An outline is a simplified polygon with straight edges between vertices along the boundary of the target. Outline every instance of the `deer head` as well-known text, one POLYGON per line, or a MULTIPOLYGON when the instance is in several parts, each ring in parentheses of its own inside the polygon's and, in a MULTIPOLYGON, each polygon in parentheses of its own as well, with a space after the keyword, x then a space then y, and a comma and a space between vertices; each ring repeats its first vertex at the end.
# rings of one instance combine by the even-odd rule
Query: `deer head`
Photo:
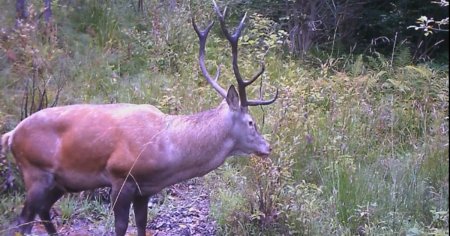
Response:
POLYGON ((20 122, 15 129, 2 136, 0 156, 6 155, 6 150, 11 150, 20 169, 25 183, 27 195, 23 209, 18 219, 18 230, 24 234, 30 234, 35 216, 39 215, 48 233, 57 234, 55 226, 51 223, 50 208, 65 192, 74 192, 108 186, 111 187, 111 199, 115 220, 115 233, 119 236, 125 235, 128 225, 130 205, 133 201, 138 236, 145 236, 149 196, 157 193, 166 187, 190 178, 204 175, 220 166, 227 157, 238 154, 256 154, 260 156, 268 156, 271 150, 269 144, 258 131, 255 123, 248 110, 248 106, 267 105, 272 103, 277 99, 278 93, 270 100, 248 100, 245 88, 255 81, 264 71, 264 66, 248 81, 243 79, 239 71, 237 58, 238 40, 244 25, 245 15, 232 35, 226 30, 224 17, 226 10, 222 13, 214 1, 214 8, 218 16, 222 30, 231 45, 233 70, 237 81, 237 90, 232 84, 227 91, 216 82, 221 72, 218 68, 214 78, 209 75, 204 62, 206 38, 214 23, 209 24, 205 30, 199 30, 193 20, 193 26, 199 37, 199 64, 205 78, 224 100, 217 108, 191 115, 166 115, 151 105, 121 104, 81 104, 48 108, 37 112, 20 122))
POLYGON ((222 12, 216 2, 213 0, 214 9, 218 17, 222 31, 231 46, 233 71, 238 84, 238 93, 232 84, 227 91, 220 86, 217 81, 220 75, 220 67, 217 68, 214 78, 210 75, 205 65, 205 50, 206 40, 210 30, 214 24, 213 20, 204 30, 200 30, 196 24, 194 18, 192 18, 192 23, 199 39, 199 66, 205 78, 227 103, 232 115, 234 125, 231 131, 237 139, 236 151, 232 154, 247 154, 254 153, 260 156, 265 156, 269 155, 271 148, 267 142, 258 131, 256 124, 249 113, 248 106, 268 105, 273 103, 278 98, 278 88, 272 100, 247 100, 246 87, 250 85, 263 74, 265 67, 263 62, 259 71, 249 80, 244 80, 239 70, 238 61, 238 43, 244 24, 246 17, 246 13, 243 17, 232 35, 226 27, 225 17, 227 12, 227 8, 222 12))

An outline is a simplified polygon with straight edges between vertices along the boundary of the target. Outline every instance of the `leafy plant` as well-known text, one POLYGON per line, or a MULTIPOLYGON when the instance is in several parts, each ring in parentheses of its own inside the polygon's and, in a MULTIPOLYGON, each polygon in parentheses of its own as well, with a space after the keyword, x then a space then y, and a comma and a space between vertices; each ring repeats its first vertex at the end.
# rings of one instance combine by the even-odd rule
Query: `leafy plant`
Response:
MULTIPOLYGON (((292 35, 303 31, 290 31, 287 23, 307 19, 285 18, 298 13, 282 11, 296 2, 259 1, 230 1, 230 27, 248 9, 248 24, 242 36, 239 66, 244 77, 249 78, 263 60, 267 67, 260 85, 249 91, 249 96, 257 97, 275 89, 267 84, 276 85, 280 92, 277 102, 266 108, 251 108, 261 131, 271 143, 273 150, 270 159, 245 158, 228 160, 222 168, 207 176, 211 200, 211 214, 217 222, 219 234, 254 235, 333 235, 367 234, 374 235, 425 234, 448 235, 448 167, 449 122, 448 115, 448 65, 437 61, 418 64, 414 43, 421 44, 417 39, 404 36, 406 20, 413 13, 397 0, 385 6, 378 1, 364 3, 364 22, 359 19, 357 41, 339 42, 346 29, 332 28, 322 33, 337 37, 314 38, 316 44, 302 60, 289 53, 285 47, 292 35), (398 32, 398 38, 390 39, 394 32, 398 32), (243 6, 235 11, 232 6, 243 6)), ((9 131, 18 123, 25 91, 33 100, 36 108, 47 98, 49 107, 57 97, 58 104, 127 102, 152 104, 169 114, 188 114, 210 108, 221 100, 203 79, 197 63, 197 40, 190 24, 192 14, 201 25, 214 18, 210 1, 174 1, 152 2, 138 15, 127 1, 95 1, 87 0, 54 7, 55 28, 44 34, 39 27, 30 22, 14 28, 9 8, 0 8, 0 23, 0 131, 9 131), (31 96, 33 86, 26 87, 27 82, 35 84, 35 96, 31 96)), ((56 204, 63 218, 70 223, 75 216, 100 225, 112 225, 113 218, 107 204, 73 195, 56 204)), ((212 74, 219 64, 222 72, 219 83, 227 86, 235 83, 228 45, 215 27, 208 38, 206 64, 212 74)), ((0 221, 3 229, 7 227, 22 201, 20 179, 14 169, 14 188, 2 195, 0 206, 6 214, 0 221)), ((0 161, 0 179, 7 182, 9 166, 5 158, 0 161)), ((420 9, 427 10, 429 6, 412 1, 420 9)), ((2 1, 6 5, 14 7, 13 1, 2 1)), ((28 101, 28 115, 32 110, 28 101)))
POLYGON ((61 211, 61 217, 63 221, 63 223, 70 221, 75 215, 77 208, 77 199, 70 195, 68 195, 59 200, 59 204, 58 204, 61 211))

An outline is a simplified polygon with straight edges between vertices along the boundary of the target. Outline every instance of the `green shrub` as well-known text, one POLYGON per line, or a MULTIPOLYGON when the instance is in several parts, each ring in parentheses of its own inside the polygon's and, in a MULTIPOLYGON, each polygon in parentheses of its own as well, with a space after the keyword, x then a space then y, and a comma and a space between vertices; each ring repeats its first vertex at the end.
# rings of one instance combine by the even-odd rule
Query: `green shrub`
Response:
MULTIPOLYGON (((433 63, 413 64, 411 52, 402 44, 385 55, 377 52, 333 55, 318 48, 303 60, 288 55, 278 43, 286 35, 274 21, 256 13, 250 13, 247 28, 243 33, 240 46, 239 65, 243 76, 248 79, 257 71, 260 62, 265 61, 266 71, 255 85, 248 88, 248 95, 253 98, 268 97, 279 87, 280 95, 276 103, 266 107, 253 107, 251 111, 261 130, 274 148, 270 159, 262 160, 255 158, 231 159, 208 177, 211 194, 211 214, 218 222, 219 234, 248 235, 332 235, 369 234, 373 235, 420 234, 448 235, 448 158, 449 130, 448 107, 448 66, 433 63)), ((25 24, 6 33, 1 30, 0 49, 0 130, 6 132, 19 122, 25 91, 30 91, 26 81, 35 82, 36 88, 42 91, 45 87, 49 106, 60 91, 57 104, 127 102, 152 104, 169 114, 188 114, 215 107, 221 99, 202 77, 197 60, 197 39, 190 22, 193 12, 200 26, 215 18, 209 1, 193 2, 182 1, 172 6, 166 2, 151 2, 143 13, 136 14, 128 1, 98 1, 88 0, 54 8, 56 25, 46 31, 32 24, 25 24)), ((222 73, 219 82, 224 87, 236 84, 232 70, 229 45, 216 25, 209 35, 206 51, 206 65, 212 74, 220 64, 222 73)), ((70 221, 73 214, 98 222, 108 221, 112 227, 112 216, 102 204, 72 197, 58 203, 64 219, 70 221)), ((22 195, 3 197, 0 206, 7 214, 0 220, 3 227, 16 212, 22 195)), ((228 26, 233 27, 241 13, 239 9, 232 13, 228 26)), ((12 14, 1 9, 2 29, 13 22, 2 19, 12 14)), ((12 192, 23 191, 17 174, 12 192)), ((2 179, 6 176, 8 165, 1 161, 0 172, 2 179)), ((35 105, 39 103, 40 96, 32 96, 35 105)))

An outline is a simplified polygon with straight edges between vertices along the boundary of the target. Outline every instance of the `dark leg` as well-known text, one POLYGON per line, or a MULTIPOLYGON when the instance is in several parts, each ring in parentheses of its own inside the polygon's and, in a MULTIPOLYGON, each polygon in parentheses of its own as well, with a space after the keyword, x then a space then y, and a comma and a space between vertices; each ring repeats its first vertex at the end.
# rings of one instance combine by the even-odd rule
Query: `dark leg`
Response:
POLYGON ((64 192, 56 187, 55 186, 54 178, 53 174, 37 169, 27 169, 22 171, 26 188, 26 198, 24 206, 18 220, 18 226, 20 233, 30 235, 36 214, 39 214, 41 219, 43 222, 46 229, 49 234, 55 234, 56 230, 54 226, 51 222, 49 211, 53 204, 62 196, 64 192))
POLYGON ((146 234, 147 217, 148 207, 149 196, 135 196, 133 202, 133 207, 135 215, 135 219, 138 233, 138 236, 145 236, 146 234))
POLYGON ((63 195, 63 191, 56 188, 48 189, 46 185, 40 182, 36 182, 31 188, 27 190, 27 194, 25 203, 22 211, 19 217, 18 224, 21 234, 30 234, 36 214, 38 214, 43 222, 48 234, 56 234, 56 229, 52 223, 50 217, 50 209, 55 202, 63 195))
POLYGON ((33 224, 33 219, 34 221, 36 215, 36 211, 33 206, 33 202, 32 195, 28 193, 27 194, 27 195, 25 203, 18 220, 18 227, 20 231, 21 234, 30 234, 33 224))
POLYGON ((60 198, 61 198, 64 193, 64 192, 57 188, 54 188, 46 193, 46 196, 43 202, 39 211, 39 215, 45 227, 48 234, 50 235, 55 234, 57 233, 56 229, 51 221, 50 214, 50 210, 53 204, 60 198))
POLYGON ((112 187, 111 202, 114 213, 115 221, 115 232, 116 236, 124 236, 126 232, 128 225, 130 205, 132 200, 133 191, 130 190, 126 185, 120 190, 121 185, 112 187))

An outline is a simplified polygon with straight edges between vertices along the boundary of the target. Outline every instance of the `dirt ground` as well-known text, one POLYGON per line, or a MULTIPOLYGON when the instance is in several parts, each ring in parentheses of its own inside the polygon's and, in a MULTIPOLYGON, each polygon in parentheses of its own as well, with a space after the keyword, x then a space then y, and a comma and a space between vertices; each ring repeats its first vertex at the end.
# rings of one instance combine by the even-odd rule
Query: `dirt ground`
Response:
MULTIPOLYGON (((201 179, 194 179, 167 188, 164 195, 160 194, 150 199, 149 204, 149 208, 156 207, 155 217, 148 219, 147 230, 147 235, 158 236, 179 236, 200 235, 204 236, 215 235, 216 231, 216 224, 213 219, 209 216, 209 191, 204 187, 201 179)), ((107 236, 114 235, 112 226, 105 226, 106 222, 91 222, 85 219, 71 219, 70 224, 57 224, 59 235, 69 236, 90 235, 103 235, 107 236)), ((35 224, 32 231, 32 235, 46 235, 44 227, 40 224, 35 224)), ((137 235, 136 229, 131 223, 132 220, 130 216, 130 223, 127 231, 127 235, 137 235)), ((56 212, 52 222, 61 222, 60 216, 56 212)))

